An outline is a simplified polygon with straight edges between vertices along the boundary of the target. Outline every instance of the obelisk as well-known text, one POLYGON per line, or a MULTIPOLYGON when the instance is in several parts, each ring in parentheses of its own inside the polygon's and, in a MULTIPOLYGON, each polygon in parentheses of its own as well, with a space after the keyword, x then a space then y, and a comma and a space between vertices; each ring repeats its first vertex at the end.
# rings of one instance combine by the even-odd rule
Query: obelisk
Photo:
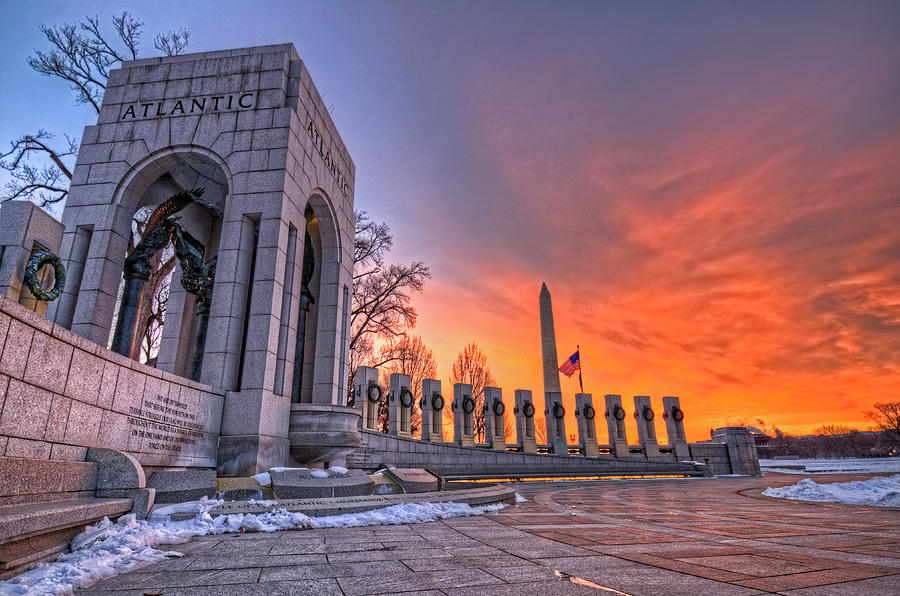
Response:
POLYGON ((543 366, 544 392, 561 392, 559 374, 556 344, 552 310, 551 297, 545 283, 543 283, 539 297, 539 302, 541 329, 541 339, 543 366))

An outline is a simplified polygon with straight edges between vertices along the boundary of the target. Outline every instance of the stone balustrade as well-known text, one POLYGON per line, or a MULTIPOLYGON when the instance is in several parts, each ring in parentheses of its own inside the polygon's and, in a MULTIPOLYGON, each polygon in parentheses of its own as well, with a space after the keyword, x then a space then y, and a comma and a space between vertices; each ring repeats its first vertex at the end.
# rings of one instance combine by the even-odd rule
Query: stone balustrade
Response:
MULTIPOLYGON (((753 459, 757 456, 750 453, 753 441, 733 429, 716 435, 722 442, 689 444, 686 439, 679 397, 663 396, 661 411, 666 427, 667 443, 660 444, 656 426, 658 418, 650 396, 635 396, 633 415, 637 429, 637 444, 629 444, 625 424, 627 414, 621 395, 607 394, 602 407, 594 407, 592 394, 576 393, 574 418, 577 426, 577 440, 570 444, 566 432, 566 413, 561 392, 545 393, 544 419, 547 425, 546 443, 539 443, 535 423, 536 408, 531 390, 517 389, 514 393, 514 407, 507 411, 500 387, 485 387, 483 402, 477 407, 472 385, 454 383, 452 403, 446 404, 441 391, 441 382, 434 379, 424 379, 416 396, 420 417, 420 439, 412 438, 412 406, 405 406, 399 395, 406 389, 413 393, 408 375, 392 374, 390 378, 389 399, 390 435, 407 439, 393 447, 410 450, 410 454, 382 453, 378 462, 408 465, 422 465, 445 461, 442 447, 456 446, 496 451, 502 460, 505 454, 520 453, 588 460, 616 459, 630 462, 645 461, 668 463, 691 462, 708 465, 712 473, 731 473, 734 468, 754 473, 753 459), (445 442, 443 433, 444 409, 452 416, 453 442, 445 442), (513 442, 506 435, 506 420, 512 415, 516 435, 513 442), (605 444, 600 442, 597 424, 605 417, 607 437, 605 444), (477 434, 476 413, 481 415, 482 432, 477 434), (415 446, 425 444, 435 445, 435 449, 415 446), (432 455, 428 457, 415 457, 415 453, 432 455)), ((367 398, 384 392, 378 386, 378 370, 370 367, 358 367, 355 406, 362 410, 363 430, 377 431, 377 401, 367 398)), ((361 452, 351 456, 347 461, 369 461, 373 445, 382 445, 371 432, 365 435, 361 452)), ((454 451, 451 460, 457 461, 460 455, 454 451)))

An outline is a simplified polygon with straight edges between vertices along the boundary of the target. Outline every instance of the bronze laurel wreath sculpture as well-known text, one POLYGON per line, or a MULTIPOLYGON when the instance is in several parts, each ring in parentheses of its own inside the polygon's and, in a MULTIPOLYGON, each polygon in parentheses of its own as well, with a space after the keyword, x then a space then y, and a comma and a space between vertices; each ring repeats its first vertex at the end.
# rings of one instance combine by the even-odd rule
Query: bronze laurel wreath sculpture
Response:
POLYGON ((37 300, 49 302, 59 297, 64 290, 66 278, 65 273, 65 269, 60 260, 53 252, 46 250, 40 250, 31 257, 25 266, 24 279, 24 283, 37 300), (49 264, 54 267, 55 277, 54 284, 50 291, 44 291, 37 276, 38 272, 43 266, 49 264))

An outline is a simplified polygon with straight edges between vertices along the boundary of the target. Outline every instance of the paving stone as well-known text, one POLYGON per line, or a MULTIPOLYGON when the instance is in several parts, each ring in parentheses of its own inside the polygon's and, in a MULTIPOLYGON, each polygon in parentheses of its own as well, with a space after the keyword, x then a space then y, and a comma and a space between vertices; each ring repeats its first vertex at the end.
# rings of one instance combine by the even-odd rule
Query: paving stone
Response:
MULTIPOLYGON (((165 547, 185 553, 184 558, 168 560, 103 582, 85 593, 128 594, 154 590, 180 594, 294 594, 319 593, 370 594, 391 593, 524 595, 599 594, 611 589, 635 596, 716 594, 740 596, 776 592, 801 596, 819 596, 896 593, 900 587, 900 559, 885 555, 897 544, 900 525, 895 511, 858 507, 829 507, 748 498, 735 491, 767 485, 768 478, 693 480, 689 490, 676 481, 539 483, 514 487, 530 500, 493 515, 455 518, 422 524, 353 528, 314 529, 285 532, 200 537, 186 544, 165 547), (726 534, 695 531, 688 517, 705 515, 704 529, 722 528, 726 534), (741 536, 733 529, 750 524, 771 537, 741 536), (572 546, 570 538, 589 541, 591 546, 572 546), (834 533, 817 534, 824 527, 834 533)), ((865 479, 843 476, 833 480, 865 479)))

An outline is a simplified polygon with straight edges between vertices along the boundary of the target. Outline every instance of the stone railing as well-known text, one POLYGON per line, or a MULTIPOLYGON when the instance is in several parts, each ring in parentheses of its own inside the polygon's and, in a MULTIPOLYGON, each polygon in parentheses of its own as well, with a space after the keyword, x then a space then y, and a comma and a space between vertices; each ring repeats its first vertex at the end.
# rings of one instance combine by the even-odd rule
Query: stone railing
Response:
POLYGON ((536 407, 530 390, 516 390, 512 414, 515 420, 516 442, 507 445, 504 428, 507 412, 500 388, 486 386, 483 412, 485 443, 476 443, 474 432, 475 403, 470 385, 456 383, 453 388, 452 401, 441 394, 441 382, 434 379, 423 379, 416 404, 421 410, 421 440, 412 438, 410 422, 415 403, 409 375, 391 374, 388 391, 380 387, 378 369, 360 366, 352 405, 362 410, 362 447, 347 459, 351 465, 371 468, 383 465, 426 467, 438 473, 449 473, 465 469, 467 475, 537 475, 551 473, 585 473, 612 474, 629 472, 654 473, 694 466, 712 474, 760 474, 753 438, 742 428, 720 429, 714 433, 712 442, 689 444, 686 439, 679 397, 667 396, 662 399, 662 415, 667 431, 667 443, 660 444, 656 428, 658 417, 648 396, 635 396, 633 415, 638 431, 638 444, 629 444, 625 428, 626 411, 620 395, 604 395, 604 408, 594 407, 592 394, 576 394, 577 443, 571 444, 566 433, 566 414, 560 393, 548 393, 545 397, 544 417, 547 423, 547 444, 537 444, 534 419, 536 407), (444 442, 443 432, 445 407, 449 401, 452 414, 453 442, 444 442), (388 434, 377 433, 379 408, 382 400, 387 400, 388 434), (605 422, 607 443, 599 443, 597 428, 601 420, 605 422))

